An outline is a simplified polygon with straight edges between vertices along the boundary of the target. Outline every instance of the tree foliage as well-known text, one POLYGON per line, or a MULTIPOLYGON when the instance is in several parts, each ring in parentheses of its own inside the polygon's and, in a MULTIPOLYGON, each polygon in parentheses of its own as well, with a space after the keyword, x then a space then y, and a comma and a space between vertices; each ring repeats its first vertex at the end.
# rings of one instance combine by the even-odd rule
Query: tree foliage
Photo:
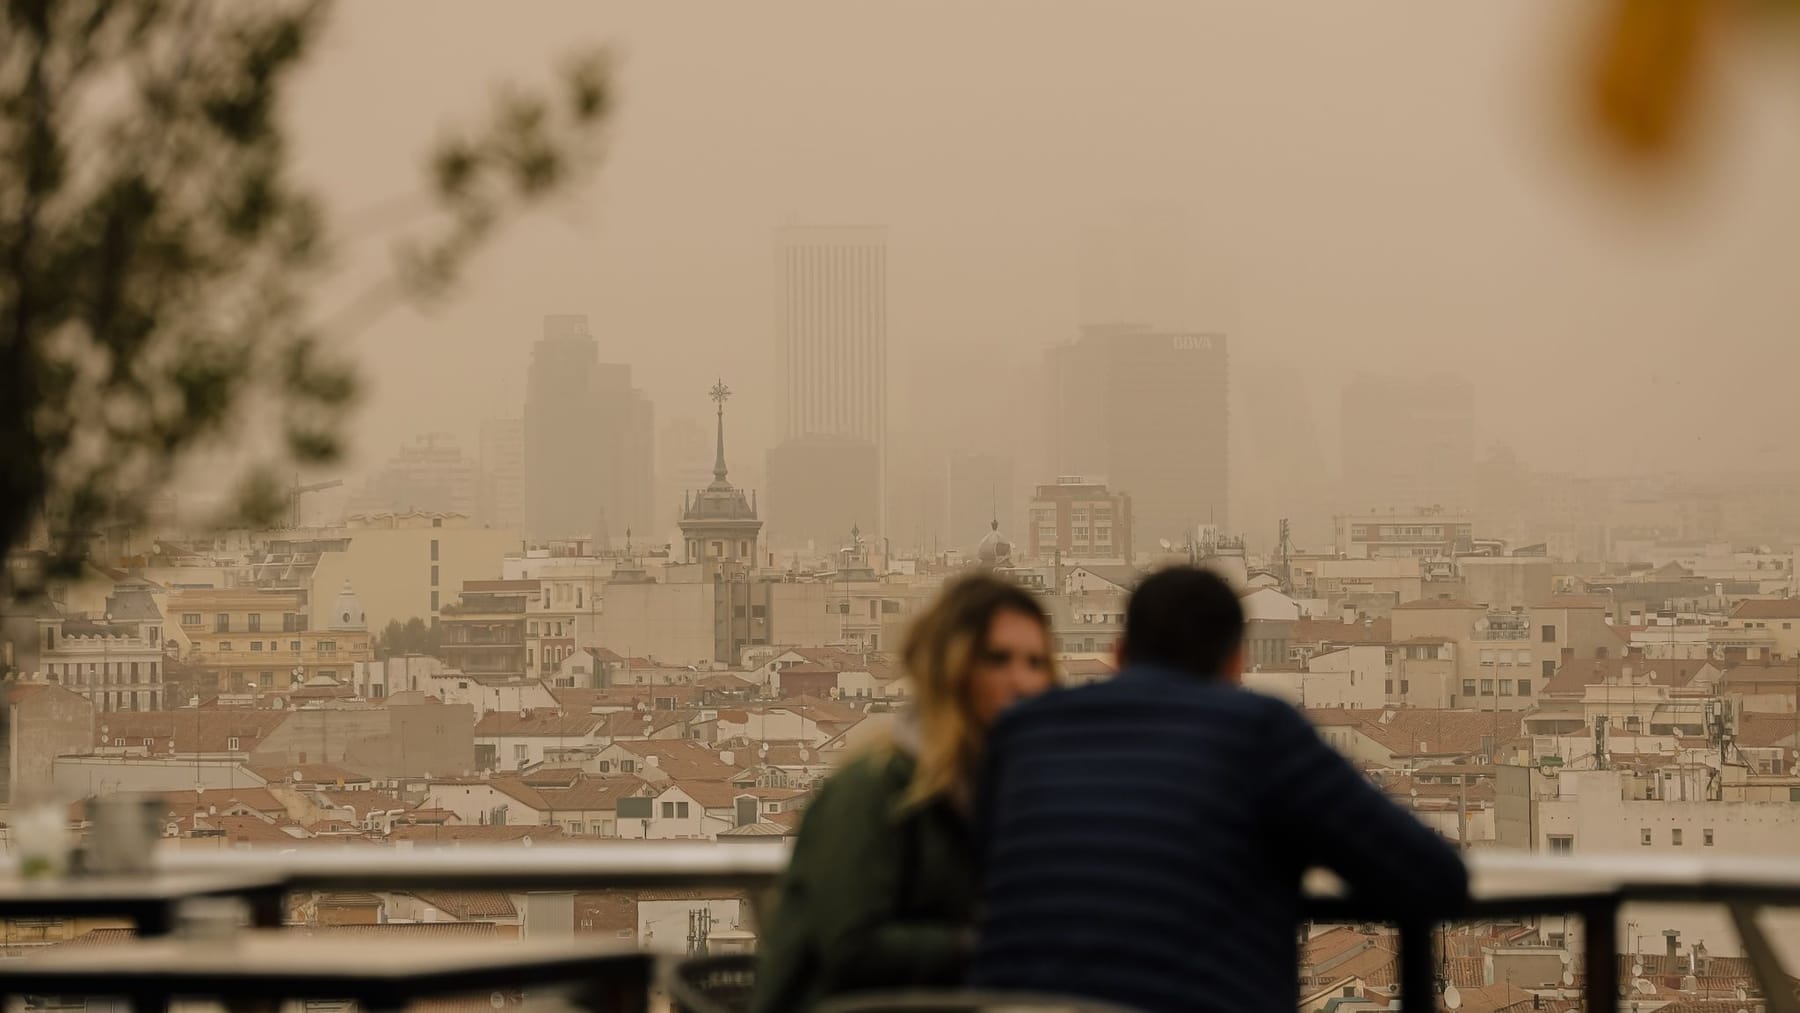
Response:
POLYGON ((398 620, 391 620, 377 637, 376 648, 377 655, 382 659, 409 654, 440 656, 442 637, 441 627, 428 623, 420 617, 412 617, 403 624, 398 620))
POLYGON ((375 280, 336 315, 318 312, 310 297, 331 274, 332 233, 319 198, 293 176, 289 141, 279 118, 283 98, 327 22, 328 5, 315 0, 6 0, 0 7, 0 553, 19 547, 41 526, 63 571, 81 560, 87 535, 102 525, 139 523, 183 456, 198 448, 231 443, 256 425, 280 432, 281 451, 243 475, 233 521, 264 524, 281 515, 287 490, 277 474, 336 460, 342 447, 341 421, 359 385, 340 349, 347 336, 396 303, 440 299, 456 285, 471 257, 511 215, 567 190, 597 163, 609 98, 604 53, 577 56, 550 91, 502 90, 485 119, 452 129, 425 161, 420 216, 396 240, 391 274, 375 280))

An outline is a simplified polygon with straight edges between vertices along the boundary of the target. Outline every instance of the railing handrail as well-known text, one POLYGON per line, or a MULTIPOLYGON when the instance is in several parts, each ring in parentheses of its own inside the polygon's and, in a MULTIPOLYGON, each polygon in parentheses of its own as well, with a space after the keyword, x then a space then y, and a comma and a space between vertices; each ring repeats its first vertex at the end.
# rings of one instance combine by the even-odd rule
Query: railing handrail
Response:
MULTIPOLYGON (((625 888, 710 888, 757 892, 773 884, 788 861, 790 847, 780 843, 720 844, 635 841, 599 846, 590 844, 414 846, 409 848, 309 847, 280 851, 170 853, 159 856, 158 869, 168 872, 275 871, 284 889, 361 890, 457 889, 565 892, 625 888)), ((1579 915, 1584 925, 1584 991, 1593 1009, 1619 993, 1618 914, 1622 904, 1635 901, 1722 904, 1730 908, 1763 988, 1789 979, 1751 915, 1764 905, 1800 905, 1800 864, 1778 859, 1647 857, 1629 854, 1551 856, 1531 853, 1484 851, 1470 854, 1471 903, 1453 917, 1471 919, 1563 913, 1579 915)), ((1348 897, 1328 874, 1306 876, 1306 916, 1319 921, 1398 922, 1403 1003, 1408 1011, 1434 1009, 1435 958, 1430 920, 1386 908, 1381 899, 1348 897)), ((1773 1013, 1800 1009, 1779 995, 1769 997, 1773 1013)))
MULTIPOLYGON (((543 889, 554 883, 588 890, 678 884, 758 889, 772 884, 786 865, 791 848, 783 843, 724 844, 711 842, 623 841, 601 845, 561 843, 518 845, 414 843, 412 847, 310 846, 280 850, 168 852, 159 855, 159 868, 173 872, 272 870, 298 888, 390 884, 397 890, 413 886, 543 889)), ((1562 901, 1584 901, 1601 895, 1630 900, 1713 902, 1732 897, 1800 904, 1800 864, 1785 859, 1648 857, 1628 853, 1560 856, 1484 849, 1470 855, 1472 914, 1538 903, 1543 911, 1562 901)), ((1308 901, 1337 913, 1356 909, 1380 921, 1379 902, 1349 901, 1329 873, 1315 872, 1305 881, 1308 901)))

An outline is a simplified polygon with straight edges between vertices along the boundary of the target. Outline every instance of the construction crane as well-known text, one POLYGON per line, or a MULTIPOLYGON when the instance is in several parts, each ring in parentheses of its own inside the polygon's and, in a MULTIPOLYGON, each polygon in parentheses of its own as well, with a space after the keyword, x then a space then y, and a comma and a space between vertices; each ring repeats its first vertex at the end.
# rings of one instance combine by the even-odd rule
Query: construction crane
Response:
POLYGON ((301 495, 332 489, 343 485, 342 479, 337 479, 301 485, 297 474, 290 488, 288 500, 288 528, 297 530, 301 525, 301 495))

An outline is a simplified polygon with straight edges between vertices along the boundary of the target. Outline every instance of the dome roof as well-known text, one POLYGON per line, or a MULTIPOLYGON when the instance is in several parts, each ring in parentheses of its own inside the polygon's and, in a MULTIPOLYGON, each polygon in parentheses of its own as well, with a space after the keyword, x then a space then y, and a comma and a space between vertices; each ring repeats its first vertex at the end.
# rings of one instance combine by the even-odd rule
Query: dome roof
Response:
POLYGON ((349 581, 345 580, 335 600, 328 618, 328 627, 333 630, 359 630, 366 629, 366 618, 363 606, 353 590, 349 581))
POLYGON ((981 563, 991 565, 1007 564, 1011 562, 1013 551, 1013 543, 1000 532, 998 520, 993 520, 989 533, 981 539, 976 549, 976 556, 981 563))

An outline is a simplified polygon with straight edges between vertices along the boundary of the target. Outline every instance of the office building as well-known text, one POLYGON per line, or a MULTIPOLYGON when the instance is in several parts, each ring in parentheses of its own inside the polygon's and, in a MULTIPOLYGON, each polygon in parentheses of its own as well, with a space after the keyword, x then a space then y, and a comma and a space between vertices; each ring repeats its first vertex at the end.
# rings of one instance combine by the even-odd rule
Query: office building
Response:
POLYGON ((1086 327, 1078 341, 1049 350, 1049 435, 1052 463, 1058 474, 1102 477, 1109 489, 1131 497, 1135 515, 1131 543, 1121 549, 1144 551, 1164 539, 1181 544, 1202 525, 1228 527, 1228 460, 1227 343, 1223 334, 1173 333, 1134 326, 1086 327))
POLYGON ((887 231, 881 227, 789 227, 778 230, 776 241, 776 349, 779 389, 776 431, 778 442, 808 437, 833 437, 864 441, 876 448, 884 498, 887 446, 887 231))

